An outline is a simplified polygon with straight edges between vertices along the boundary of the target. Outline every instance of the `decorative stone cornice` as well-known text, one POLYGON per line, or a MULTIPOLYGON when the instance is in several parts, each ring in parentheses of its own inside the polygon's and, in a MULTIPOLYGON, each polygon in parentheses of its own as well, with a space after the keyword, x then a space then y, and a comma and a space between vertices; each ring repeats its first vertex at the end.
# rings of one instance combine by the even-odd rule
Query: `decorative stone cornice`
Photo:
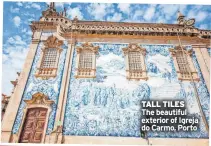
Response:
POLYGON ((192 44, 192 48, 207 48, 210 47, 205 44, 192 44))
POLYGON ((185 20, 183 15, 179 12, 177 20, 179 24, 174 24, 152 23, 137 23, 119 22, 97 21, 83 21, 79 20, 76 16, 73 20, 71 20, 65 17, 66 15, 66 10, 60 14, 56 11, 53 3, 51 3, 51 4, 47 10, 43 12, 43 19, 40 19, 40 21, 36 21, 32 22, 31 27, 32 31, 39 30, 55 30, 59 29, 59 32, 61 36, 72 36, 69 34, 73 33, 78 34, 83 34, 116 35, 124 35, 147 36, 175 36, 179 35, 182 36, 197 37, 201 38, 210 39, 211 37, 211 30, 204 30, 194 27, 195 19, 191 19, 185 20), (63 15, 65 12, 65 16, 63 15))
POLYGON ((94 22, 88 21, 78 21, 77 23, 73 24, 70 26, 61 26, 60 28, 60 32, 63 36, 64 35, 70 32, 74 32, 80 34, 97 34, 102 35, 100 34, 121 35, 138 35, 159 36, 177 36, 177 34, 181 36, 197 36, 203 38, 211 38, 211 31, 209 30, 201 30, 197 28, 193 27, 186 27, 182 25, 176 24, 160 24, 148 23, 150 24, 142 23, 135 23, 115 22, 98 22, 92 21, 94 22))
POLYGON ((57 30, 57 25, 60 33, 63 37, 64 36, 72 32, 79 34, 97 34, 102 35, 100 34, 115 35, 135 35, 162 36, 177 36, 177 34, 181 36, 188 36, 192 37, 196 36, 202 38, 211 38, 211 30, 203 30, 193 27, 187 27, 183 25, 177 24, 173 24, 151 23, 134 23, 120 22, 88 21, 82 21, 76 20, 76 18, 72 21, 66 18, 48 17, 50 18, 46 18, 42 21, 37 21, 39 22, 33 21, 30 26, 33 32, 36 30, 57 30))
POLYGON ((37 104, 41 104, 49 106, 55 102, 53 100, 49 100, 47 96, 42 93, 38 92, 39 93, 34 93, 36 94, 32 95, 32 99, 28 100, 24 100, 24 102, 28 105, 37 104))
POLYGON ((45 30, 56 30, 57 26, 57 25, 52 22, 49 22, 35 21, 30 22, 32 23, 30 26, 30 27, 32 31, 33 32, 38 31, 42 30, 40 31, 45 30))

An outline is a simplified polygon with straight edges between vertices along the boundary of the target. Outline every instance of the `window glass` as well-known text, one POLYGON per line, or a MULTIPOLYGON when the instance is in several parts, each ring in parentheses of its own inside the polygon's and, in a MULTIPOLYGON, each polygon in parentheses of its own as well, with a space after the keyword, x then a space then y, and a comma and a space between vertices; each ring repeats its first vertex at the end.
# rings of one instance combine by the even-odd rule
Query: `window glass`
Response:
POLYGON ((82 52, 81 52, 79 60, 79 68, 82 69, 92 69, 92 57, 93 53, 92 52, 84 51, 82 52))
POLYGON ((190 78, 190 76, 188 70, 188 65, 187 58, 185 58, 186 56, 182 51, 178 51, 176 54, 177 61, 180 72, 183 78, 190 78))
POLYGON ((142 70, 141 57, 141 53, 137 52, 129 52, 129 70, 131 71, 135 71, 140 70, 138 71, 142 70))
POLYGON ((45 49, 44 54, 43 60, 41 66, 41 68, 55 68, 56 59, 57 55, 57 49, 55 48, 47 48, 49 49, 45 49))

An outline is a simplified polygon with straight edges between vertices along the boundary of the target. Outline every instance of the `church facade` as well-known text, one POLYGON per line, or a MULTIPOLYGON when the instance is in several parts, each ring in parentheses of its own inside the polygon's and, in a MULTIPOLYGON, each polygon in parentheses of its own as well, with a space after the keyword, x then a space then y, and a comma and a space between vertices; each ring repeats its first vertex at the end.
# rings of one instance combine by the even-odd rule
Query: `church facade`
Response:
POLYGON ((71 20, 66 17, 66 11, 57 12, 52 1, 46 11, 43 11, 42 16, 39 21, 34 21, 31 23, 32 39, 27 57, 22 71, 19 76, 12 95, 5 111, 2 125, 1 142, 12 143, 18 143, 91 144, 150 144, 154 145, 162 144, 173 145, 180 143, 193 146, 204 145, 208 145, 209 132, 210 92, 210 48, 211 30, 204 30, 194 27, 194 19, 186 20, 182 14, 178 12, 177 24, 147 23, 108 22, 98 21, 80 21, 77 17, 71 20), (162 99, 179 100, 185 100, 189 114, 200 117, 200 129, 195 132, 149 132, 143 137, 140 128, 140 100, 160 100, 162 99))

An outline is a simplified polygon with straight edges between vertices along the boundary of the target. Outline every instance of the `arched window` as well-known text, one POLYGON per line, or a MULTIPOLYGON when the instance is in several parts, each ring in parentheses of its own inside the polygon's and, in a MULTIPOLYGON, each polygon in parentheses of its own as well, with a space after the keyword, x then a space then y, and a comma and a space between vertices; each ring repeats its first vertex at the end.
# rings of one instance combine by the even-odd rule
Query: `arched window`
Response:
POLYGON ((42 48, 40 59, 38 63, 37 70, 35 74, 36 77, 40 77, 44 79, 51 77, 56 77, 57 73, 58 65, 60 54, 62 50, 60 47, 63 45, 63 41, 59 40, 54 36, 52 34, 44 43, 44 48, 42 48))
POLYGON ((169 49, 170 52, 173 58, 174 65, 178 76, 179 81, 180 80, 191 80, 191 74, 193 78, 193 80, 198 81, 199 81, 199 78, 195 68, 191 57, 193 52, 191 48, 191 50, 186 50, 185 48, 183 53, 181 46, 180 48, 180 46, 176 46, 175 49, 169 49))
POLYGON ((98 46, 96 47, 91 44, 87 43, 83 43, 81 47, 77 47, 77 60, 76 64, 77 68, 76 69, 76 73, 75 77, 78 78, 95 78, 96 76, 96 55, 98 52, 98 46))
POLYGON ((126 48, 123 48, 124 56, 125 54, 126 71, 126 75, 127 79, 138 79, 138 80, 142 79, 146 80, 148 79, 146 71, 145 60, 146 51, 145 49, 140 47, 136 44, 128 44, 130 45, 126 48))

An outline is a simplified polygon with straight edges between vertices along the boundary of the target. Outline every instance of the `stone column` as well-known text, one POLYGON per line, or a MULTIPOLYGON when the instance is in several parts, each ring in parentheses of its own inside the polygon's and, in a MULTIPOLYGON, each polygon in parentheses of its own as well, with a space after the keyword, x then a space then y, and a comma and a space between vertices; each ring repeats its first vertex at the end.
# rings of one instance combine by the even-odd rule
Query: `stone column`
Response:
MULTIPOLYGON (((72 61, 74 50, 75 45, 75 41, 71 41, 71 39, 68 43, 68 48, 65 63, 63 75, 62 80, 60 92, 60 95, 59 95, 57 108, 55 122, 53 131, 55 131, 50 135, 52 140, 50 143, 61 143, 62 141, 62 129, 61 131, 58 135, 58 133, 56 133, 58 125, 58 122, 59 120, 62 126, 64 121, 64 116, 65 112, 66 102, 70 77, 72 65, 72 61)), ((48 143, 47 140, 46 143, 48 143)))
POLYGON ((207 87, 209 92, 210 92, 210 71, 209 73, 210 67, 210 58, 207 50, 207 46, 203 44, 198 44, 196 45, 192 45, 192 47, 195 52, 196 57, 200 67, 203 77, 205 81, 205 83, 207 87))
POLYGON ((16 117, 18 110, 24 91, 27 81, 29 75, 37 49, 40 41, 41 33, 42 32, 35 32, 34 37, 29 47, 29 51, 24 64, 23 69, 20 75, 18 83, 15 89, 13 94, 11 96, 10 101, 9 103, 2 122, 2 129, 1 142, 4 143, 8 143, 12 141, 12 130, 16 117))

